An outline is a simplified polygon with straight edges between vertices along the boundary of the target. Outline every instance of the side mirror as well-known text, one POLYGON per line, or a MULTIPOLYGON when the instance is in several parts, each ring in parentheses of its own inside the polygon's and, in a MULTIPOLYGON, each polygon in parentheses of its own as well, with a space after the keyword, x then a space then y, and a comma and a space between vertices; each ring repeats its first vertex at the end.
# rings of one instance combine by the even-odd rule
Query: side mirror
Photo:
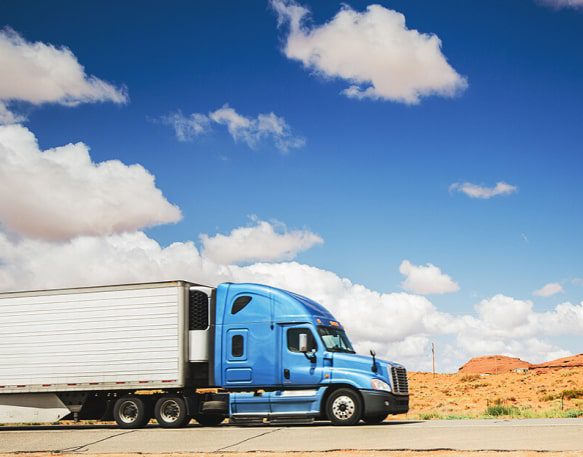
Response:
POLYGON ((372 365, 371 370, 373 373, 377 373, 378 371, 378 367, 376 361, 376 352, 373 348, 372 350, 371 348, 370 353, 372 357, 372 365))
POLYGON ((304 333, 300 334, 299 335, 299 351, 303 353, 307 353, 308 351, 308 335, 304 333))

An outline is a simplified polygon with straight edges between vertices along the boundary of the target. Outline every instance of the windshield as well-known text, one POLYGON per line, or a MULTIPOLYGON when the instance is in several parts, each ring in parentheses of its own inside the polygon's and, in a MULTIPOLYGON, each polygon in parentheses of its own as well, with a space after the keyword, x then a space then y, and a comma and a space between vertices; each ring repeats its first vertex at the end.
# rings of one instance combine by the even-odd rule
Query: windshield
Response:
POLYGON ((318 332, 327 350, 333 352, 340 352, 355 353, 351 344, 344 330, 338 328, 332 327, 324 327, 320 326, 322 327, 318 327, 318 332))

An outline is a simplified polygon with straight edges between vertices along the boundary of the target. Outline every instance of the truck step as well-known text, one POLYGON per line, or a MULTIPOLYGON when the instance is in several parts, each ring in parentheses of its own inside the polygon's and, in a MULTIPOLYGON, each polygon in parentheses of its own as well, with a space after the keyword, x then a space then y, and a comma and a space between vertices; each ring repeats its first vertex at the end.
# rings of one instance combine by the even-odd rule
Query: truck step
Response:
POLYGON ((240 416, 236 417, 232 417, 229 419, 229 423, 234 425, 241 426, 256 426, 264 424, 264 417, 252 416, 240 416))
POLYGON ((308 418, 290 417, 280 416, 278 417, 273 417, 268 419, 268 424, 279 425, 290 425, 309 424, 314 422, 315 418, 308 418))

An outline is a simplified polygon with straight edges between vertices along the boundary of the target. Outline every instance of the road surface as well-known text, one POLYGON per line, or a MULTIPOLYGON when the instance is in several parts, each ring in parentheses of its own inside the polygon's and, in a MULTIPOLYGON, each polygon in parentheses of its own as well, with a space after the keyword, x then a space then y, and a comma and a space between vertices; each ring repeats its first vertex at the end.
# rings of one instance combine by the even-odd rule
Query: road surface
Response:
POLYGON ((394 421, 375 426, 334 427, 326 424, 313 424, 301 426, 279 426, 237 427, 224 424, 214 428, 203 428, 197 425, 175 430, 162 429, 153 425, 141 430, 120 430, 112 426, 74 426, 0 427, 0 454, 18 452, 82 452, 87 454, 142 453, 233 452, 260 451, 279 452, 296 451, 369 450, 436 450, 441 449, 464 450, 513 450, 558 451, 583 450, 583 419, 534 419, 526 420, 394 421))

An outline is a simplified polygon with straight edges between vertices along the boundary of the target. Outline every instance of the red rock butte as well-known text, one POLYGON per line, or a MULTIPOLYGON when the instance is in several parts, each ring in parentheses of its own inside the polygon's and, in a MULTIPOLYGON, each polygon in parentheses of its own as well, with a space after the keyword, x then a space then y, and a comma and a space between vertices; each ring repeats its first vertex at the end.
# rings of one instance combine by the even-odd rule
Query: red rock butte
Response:
POLYGON ((532 364, 519 358, 497 355, 482 356, 471 359, 458 370, 462 373, 483 374, 497 374, 514 371, 535 369, 533 370, 556 369, 578 367, 583 367, 583 354, 579 354, 538 364, 532 364))

